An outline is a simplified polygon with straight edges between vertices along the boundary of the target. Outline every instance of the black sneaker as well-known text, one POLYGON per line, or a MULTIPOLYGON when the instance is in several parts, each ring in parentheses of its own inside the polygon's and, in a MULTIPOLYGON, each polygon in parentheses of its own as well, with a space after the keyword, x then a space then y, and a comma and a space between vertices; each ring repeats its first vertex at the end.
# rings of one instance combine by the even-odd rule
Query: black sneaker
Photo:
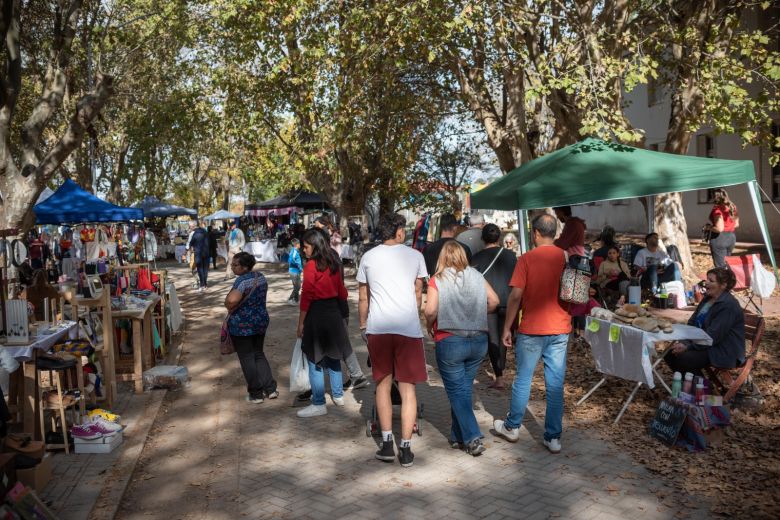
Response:
POLYGON ((381 448, 375 453, 375 457, 379 460, 386 462, 393 462, 395 458, 395 453, 392 439, 389 441, 383 441, 381 448))
POLYGON ((411 447, 399 447, 398 459, 402 467, 409 467, 413 465, 414 456, 411 450, 411 447))
POLYGON ((470 454, 475 457, 481 455, 486 449, 484 445, 480 439, 476 439, 470 442, 466 448, 466 452, 470 454))
POLYGON ((353 385, 351 378, 342 383, 342 387, 344 391, 352 389, 353 385))
POLYGON ((311 390, 309 390, 297 395, 296 400, 300 402, 305 402, 310 400, 312 394, 311 390))
POLYGON ((366 377, 358 377, 352 384, 352 389, 354 390, 366 387, 370 384, 366 377))

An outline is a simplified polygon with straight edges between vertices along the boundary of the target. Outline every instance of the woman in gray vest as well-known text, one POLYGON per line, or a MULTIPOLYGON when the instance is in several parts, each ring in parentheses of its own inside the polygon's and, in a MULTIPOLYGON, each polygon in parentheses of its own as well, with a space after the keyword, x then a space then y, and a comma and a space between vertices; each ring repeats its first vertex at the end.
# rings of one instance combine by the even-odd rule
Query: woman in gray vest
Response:
POLYGON ((488 345, 488 332, 487 313, 494 311, 500 300, 479 271, 470 267, 463 247, 457 241, 448 241, 444 245, 439 256, 435 275, 429 281, 425 311, 428 331, 435 342, 437 364, 451 405, 452 425, 450 442, 453 448, 460 448, 475 456, 480 455, 485 450, 478 424, 474 415, 472 403, 472 385, 478 369, 487 351, 488 345))

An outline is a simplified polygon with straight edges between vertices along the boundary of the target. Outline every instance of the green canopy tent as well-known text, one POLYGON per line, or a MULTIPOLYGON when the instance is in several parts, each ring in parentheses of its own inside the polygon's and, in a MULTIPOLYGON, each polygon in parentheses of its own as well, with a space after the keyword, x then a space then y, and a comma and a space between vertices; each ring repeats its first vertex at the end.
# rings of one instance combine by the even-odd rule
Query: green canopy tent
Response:
POLYGON ((776 264, 752 161, 715 159, 663 153, 588 138, 580 142, 548 154, 520 166, 481 190, 471 193, 471 207, 475 209, 525 210, 609 200, 651 196, 663 193, 715 188, 747 183, 753 204, 772 265, 776 269, 776 264))

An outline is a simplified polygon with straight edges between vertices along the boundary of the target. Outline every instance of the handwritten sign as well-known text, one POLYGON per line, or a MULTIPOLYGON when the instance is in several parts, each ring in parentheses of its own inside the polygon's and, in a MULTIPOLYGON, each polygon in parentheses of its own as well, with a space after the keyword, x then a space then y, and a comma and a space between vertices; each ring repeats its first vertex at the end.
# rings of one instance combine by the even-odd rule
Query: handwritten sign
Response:
POLYGON ((609 341, 613 343, 615 343, 619 341, 621 333, 621 329, 619 325, 612 324, 611 326, 610 324, 609 335, 609 341))
POLYGON ((687 415, 687 411, 684 405, 675 401, 671 398, 667 398, 660 402, 655 416, 650 425, 650 435, 657 438, 668 445, 674 445, 675 442, 687 415))

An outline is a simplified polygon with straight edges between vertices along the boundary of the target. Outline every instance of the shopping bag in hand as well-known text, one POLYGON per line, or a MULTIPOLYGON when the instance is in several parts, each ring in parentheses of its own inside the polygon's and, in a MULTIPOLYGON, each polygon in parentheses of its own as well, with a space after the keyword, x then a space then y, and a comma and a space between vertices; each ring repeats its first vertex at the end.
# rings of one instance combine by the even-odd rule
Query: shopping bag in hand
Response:
POLYGON ((296 340, 293 350, 290 372, 290 392, 302 392, 310 390, 310 385, 308 371, 308 363, 305 355, 302 351, 301 344, 301 340, 300 338, 296 340))

